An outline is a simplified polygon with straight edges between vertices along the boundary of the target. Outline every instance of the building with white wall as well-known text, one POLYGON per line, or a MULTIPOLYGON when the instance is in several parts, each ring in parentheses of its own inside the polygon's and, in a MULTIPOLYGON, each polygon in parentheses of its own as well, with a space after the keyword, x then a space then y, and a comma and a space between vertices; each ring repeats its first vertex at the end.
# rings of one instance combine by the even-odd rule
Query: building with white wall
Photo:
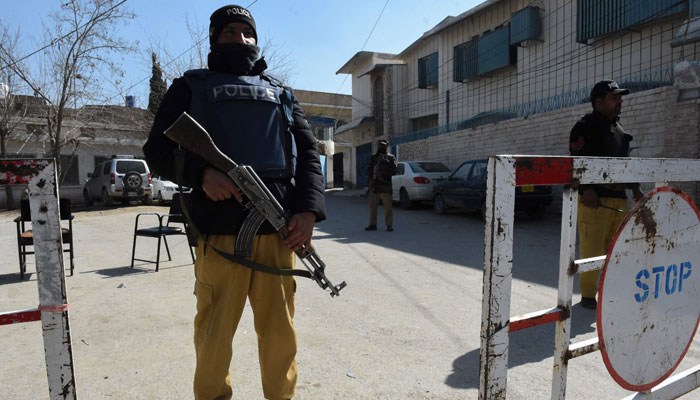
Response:
MULTIPOLYGON (((97 164, 113 155, 122 154, 143 158, 142 147, 148 135, 152 122, 152 115, 146 110, 130 107, 107 105, 88 106, 75 109, 66 109, 66 115, 62 127, 61 173, 59 177, 61 196, 70 198, 74 205, 82 202, 82 189, 88 173, 92 172, 97 164)), ((12 94, 11 98, 18 111, 14 118, 13 124, 14 128, 8 137, 6 153, 6 158, 44 158, 50 155, 50 139, 46 133, 47 119, 46 104, 38 97, 12 94)), ((16 204, 8 205, 5 190, 0 191, 0 209, 15 208, 24 188, 20 186, 12 186, 13 198, 16 204)))
POLYGON ((648 157, 700 157, 697 102, 691 88, 678 86, 675 70, 679 62, 698 60, 700 49, 691 29, 700 10, 700 2, 693 0, 571 0, 559 1, 489 0, 457 16, 449 16, 397 55, 360 51, 337 72, 351 74, 353 78, 353 125, 335 137, 353 145, 346 153, 350 164, 345 178, 358 186, 366 185, 363 163, 375 147, 377 139, 388 139, 400 160, 434 159, 455 167, 464 160, 502 153, 568 155, 568 134, 575 122, 591 108, 588 97, 593 84, 602 79, 614 79, 634 93, 625 98, 621 122, 635 138, 633 155, 648 157))

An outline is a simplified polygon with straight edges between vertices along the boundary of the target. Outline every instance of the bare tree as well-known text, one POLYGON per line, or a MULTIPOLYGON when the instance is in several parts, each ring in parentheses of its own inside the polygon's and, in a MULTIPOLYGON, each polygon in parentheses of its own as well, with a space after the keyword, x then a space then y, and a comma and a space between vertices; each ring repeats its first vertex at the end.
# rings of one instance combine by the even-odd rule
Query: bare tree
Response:
MULTIPOLYGON (((14 54, 16 48, 19 35, 19 30, 11 33, 7 27, 0 27, 0 46, 3 50, 0 54, 0 60, 2 68, 0 68, 0 158, 5 158, 8 156, 7 149, 7 143, 10 137, 18 126, 24 123, 24 119, 27 114, 29 105, 19 100, 18 94, 21 90, 21 86, 20 81, 11 69, 4 66, 5 57, 1 56, 6 52, 9 54, 14 54)), ((14 198, 11 185, 5 185, 6 201, 8 209, 15 209, 14 198)))
POLYGON ((199 25, 197 23, 190 20, 189 16, 185 16, 186 22, 186 28, 189 36, 189 40, 184 48, 173 48, 163 44, 157 39, 151 39, 151 45, 143 54, 148 56, 144 58, 144 62, 151 62, 152 54, 156 54, 156 56, 161 62, 161 67, 164 79, 171 82, 174 79, 181 77, 187 70, 196 69, 207 68, 208 42, 208 27, 199 25))
POLYGON ((296 69, 296 65, 293 60, 291 52, 286 51, 273 40, 269 34, 266 34, 261 40, 261 54, 265 59, 269 69, 267 71, 273 74, 283 82, 287 86, 293 86, 294 80, 297 73, 296 69))
MULTIPOLYGON (((105 78, 122 77, 123 73, 119 65, 112 56, 134 49, 114 33, 119 31, 118 27, 135 16, 123 6, 125 0, 118 2, 114 0, 70 0, 61 6, 59 10, 50 15, 53 26, 45 27, 46 37, 44 42, 52 44, 41 52, 35 68, 26 68, 4 49, 0 53, 9 60, 8 65, 33 91, 35 95, 43 98, 47 105, 45 113, 46 126, 45 133, 49 142, 49 156, 56 159, 57 170, 61 173, 60 156, 62 148, 69 144, 74 152, 78 145, 81 134, 80 129, 64 130, 64 121, 68 118, 80 119, 78 114, 71 115, 71 105, 73 109, 93 101, 101 102, 98 96, 105 83, 105 78)), ((109 83, 118 85, 117 81, 109 83)))
MULTIPOLYGON (((22 123, 23 118, 26 114, 27 108, 16 100, 19 89, 19 85, 18 78, 11 69, 3 66, 0 70, 0 158, 7 158, 7 142, 10 135, 18 125, 22 123)), ((3 50, 0 54, 0 61, 4 63, 5 57, 1 57, 3 53, 13 54, 16 48, 19 32, 11 33, 7 27, 0 27, 0 46, 3 50)))
MULTIPOLYGON (((186 18, 186 26, 190 39, 190 43, 187 49, 176 52, 161 46, 154 46, 148 51, 160 54, 159 58, 165 62, 162 67, 165 77, 170 81, 181 76, 187 70, 194 69, 207 68, 207 60, 209 51, 208 26, 200 25, 186 18)), ((296 73, 296 67, 289 52, 284 52, 282 48, 273 41, 269 34, 262 37, 258 35, 260 39, 261 56, 265 58, 268 67, 267 71, 273 74, 287 85, 292 85, 292 81, 296 73)))

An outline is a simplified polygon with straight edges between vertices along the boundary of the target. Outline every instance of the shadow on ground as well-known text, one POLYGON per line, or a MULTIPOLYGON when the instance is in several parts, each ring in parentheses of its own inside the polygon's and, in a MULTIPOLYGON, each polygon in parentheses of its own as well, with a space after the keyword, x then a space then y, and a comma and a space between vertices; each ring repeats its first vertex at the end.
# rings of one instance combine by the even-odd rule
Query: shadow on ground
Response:
MULTIPOLYGON (((0 274, 0 285, 17 283, 21 282, 20 279, 19 269, 18 271, 6 274, 0 274)), ((24 281, 31 280, 32 276, 36 274, 30 272, 25 273, 24 281)))
MULTIPOLYGON (((155 273, 155 266, 147 263, 140 264, 136 264, 133 269, 130 266, 114 267, 88 271, 81 271, 80 273, 86 274, 93 273, 104 276, 106 278, 120 277, 123 276, 140 274, 155 273)), ((188 267, 192 267, 193 263, 163 266, 162 264, 168 261, 162 261, 159 270, 164 270, 188 267)))
MULTIPOLYGON (((386 232, 383 222, 383 208, 378 209, 378 231, 364 231, 368 218, 367 199, 362 197, 347 197, 336 195, 327 195, 327 220, 317 225, 318 230, 327 234, 314 239, 322 250, 324 240, 334 240, 341 243, 371 243, 379 246, 480 270, 483 270, 484 244, 484 222, 477 213, 449 213, 445 215, 438 215, 429 206, 421 205, 410 210, 405 210, 394 207, 394 232, 386 232)), ((560 214, 546 213, 540 218, 530 218, 524 213, 516 213, 514 236, 513 273, 514 278, 552 287, 557 287, 560 237, 560 214)))
MULTIPOLYGON (((509 369, 518 366, 538 362, 553 356, 555 341, 555 324, 549 324, 535 327, 515 332, 510 335, 508 362, 509 369)), ((480 349, 477 348, 461 356, 454 360, 452 373, 446 378, 445 383, 451 387, 462 389, 478 388, 480 355, 480 349)), ((596 316, 595 311, 584 309, 578 304, 573 306, 572 313, 571 337, 588 333, 595 331, 595 322, 596 316)))

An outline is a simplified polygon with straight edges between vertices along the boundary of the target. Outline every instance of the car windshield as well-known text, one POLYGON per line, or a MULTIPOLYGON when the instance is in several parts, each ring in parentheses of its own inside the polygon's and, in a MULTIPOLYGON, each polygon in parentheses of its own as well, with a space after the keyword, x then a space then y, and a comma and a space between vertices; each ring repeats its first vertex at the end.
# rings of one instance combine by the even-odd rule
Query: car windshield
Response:
POLYGON ((146 169, 144 163, 140 161, 117 161, 116 166, 116 172, 122 174, 134 171, 140 173, 146 173, 146 169))
POLYGON ((414 173, 418 173, 423 172, 427 173, 438 172, 450 172, 449 168, 443 164, 439 162, 414 162, 409 164, 414 173))

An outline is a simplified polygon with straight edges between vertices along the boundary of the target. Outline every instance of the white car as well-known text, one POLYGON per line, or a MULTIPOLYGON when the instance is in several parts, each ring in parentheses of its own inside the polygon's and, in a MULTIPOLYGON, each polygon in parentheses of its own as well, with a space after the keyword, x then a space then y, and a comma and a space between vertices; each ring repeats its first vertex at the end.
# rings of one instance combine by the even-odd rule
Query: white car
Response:
MULTIPOLYGON (((161 204, 172 201, 174 194, 178 192, 178 186, 176 183, 156 177, 152 178, 153 192, 153 197, 161 204)), ((191 189, 187 187, 183 187, 183 193, 187 193, 191 192, 191 189)))
POLYGON ((450 175, 452 171, 441 162, 431 161, 409 161, 398 163, 396 174, 392 178, 392 201, 398 201, 400 206, 407 209, 412 207, 414 201, 431 201, 433 197, 433 188, 436 182, 442 181, 450 175))

